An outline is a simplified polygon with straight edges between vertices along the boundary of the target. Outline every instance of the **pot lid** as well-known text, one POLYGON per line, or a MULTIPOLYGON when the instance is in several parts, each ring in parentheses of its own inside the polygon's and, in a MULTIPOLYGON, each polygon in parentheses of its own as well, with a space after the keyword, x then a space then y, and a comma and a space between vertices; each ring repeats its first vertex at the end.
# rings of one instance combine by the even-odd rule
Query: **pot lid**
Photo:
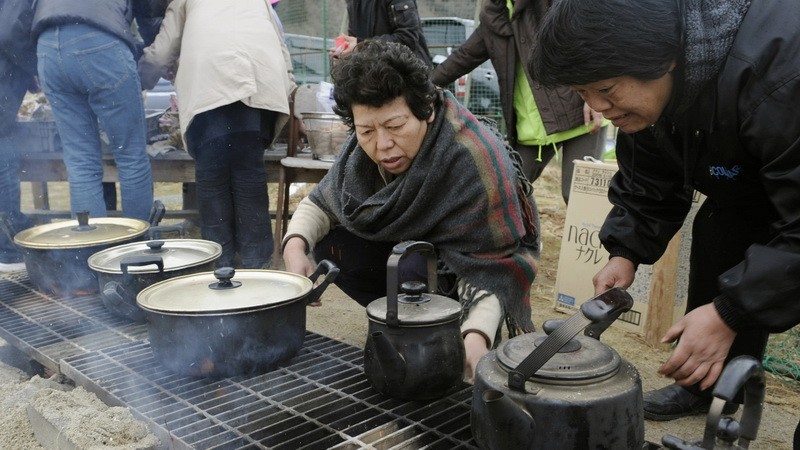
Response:
MULTIPOLYGON (((397 296, 398 318, 400 325, 412 326, 431 325, 448 322, 461 318, 462 310, 460 303, 448 297, 424 292, 425 287, 424 283, 404 283, 402 288, 406 292, 397 296)), ((367 307, 368 318, 385 323, 387 315, 387 296, 373 301, 367 307)))
MULTIPOLYGON (((596 339, 580 335, 570 341, 538 370, 530 379, 542 382, 553 381, 568 381, 589 380, 613 375, 619 368, 621 359, 618 353, 610 347, 596 339)), ((529 333, 515 337, 500 345, 497 351, 497 359, 506 370, 513 370, 537 347, 546 339, 547 335, 543 333, 529 333)))
POLYGON ((126 264, 128 273, 159 273, 158 268, 153 261, 158 260, 163 261, 163 272, 174 271, 199 266, 215 260, 221 255, 222 249, 218 243, 199 239, 165 239, 123 244, 102 250, 90 256, 88 260, 89 267, 98 272, 114 274, 122 274, 121 264, 126 264))
POLYGON ((78 220, 69 220, 40 225, 21 231, 14 236, 15 243, 20 246, 32 249, 62 249, 79 248, 97 245, 104 245, 122 242, 142 236, 149 228, 149 223, 138 219, 114 217, 88 218, 88 214, 82 212, 78 214, 78 220))
POLYGON ((155 312, 174 314, 197 314, 241 312, 274 307, 301 299, 311 292, 313 285, 309 278, 288 272, 270 270, 221 268, 214 271, 176 277, 156 283, 142 290, 137 296, 137 304, 144 309, 155 312))

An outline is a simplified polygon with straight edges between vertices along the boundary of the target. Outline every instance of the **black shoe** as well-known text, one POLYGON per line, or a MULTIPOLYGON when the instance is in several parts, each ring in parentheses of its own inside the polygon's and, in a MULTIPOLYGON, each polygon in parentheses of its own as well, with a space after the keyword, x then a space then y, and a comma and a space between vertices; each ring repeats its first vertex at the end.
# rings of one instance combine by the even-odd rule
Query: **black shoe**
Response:
MULTIPOLYGON (((663 388, 643 393, 644 418, 649 420, 660 421, 667 421, 689 416, 708 413, 713 398, 695 394, 677 384, 673 384, 663 388)), ((735 413, 738 409, 739 404, 727 402, 723 409, 722 414, 729 415, 735 413)))

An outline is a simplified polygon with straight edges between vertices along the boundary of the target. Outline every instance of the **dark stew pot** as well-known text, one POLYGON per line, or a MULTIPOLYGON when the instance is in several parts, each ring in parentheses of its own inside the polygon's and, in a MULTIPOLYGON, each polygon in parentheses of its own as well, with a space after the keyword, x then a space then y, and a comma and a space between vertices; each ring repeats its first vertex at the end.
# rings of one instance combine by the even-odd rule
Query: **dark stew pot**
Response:
POLYGON ((340 271, 332 262, 320 261, 316 272, 309 277, 281 271, 248 269, 235 271, 228 267, 214 271, 178 277, 160 282, 142 290, 137 297, 137 305, 145 311, 150 343, 155 359, 175 373, 190 376, 223 377, 261 373, 274 369, 278 364, 294 357, 302 346, 306 331, 306 305, 316 301, 340 271), (314 283, 323 271, 327 275, 317 287, 314 283))
POLYGON ((78 212, 76 220, 61 221, 37 226, 21 231, 14 236, 14 241, 23 253, 26 269, 30 279, 38 289, 46 293, 60 296, 65 295, 85 295, 98 293, 98 281, 94 271, 89 268, 87 261, 92 254, 110 247, 140 240, 151 226, 148 222, 136 219, 104 217, 90 219, 87 212, 78 212))
POLYGON ((136 304, 136 296, 143 289, 158 282, 175 277, 214 270, 214 261, 222 254, 222 248, 218 243, 199 239, 168 239, 129 243, 112 247, 98 252, 89 257, 88 266, 97 273, 102 301, 108 310, 114 314, 135 321, 145 321, 145 314, 136 304))

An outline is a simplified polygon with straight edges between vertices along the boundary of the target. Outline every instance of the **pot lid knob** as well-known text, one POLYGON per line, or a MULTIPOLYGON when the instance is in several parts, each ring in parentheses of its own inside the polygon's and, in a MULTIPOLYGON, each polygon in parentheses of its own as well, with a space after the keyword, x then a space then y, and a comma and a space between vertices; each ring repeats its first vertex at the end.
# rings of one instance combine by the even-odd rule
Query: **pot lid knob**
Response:
POLYGON ((231 289, 236 288, 242 285, 242 282, 231 280, 235 274, 234 268, 230 267, 222 267, 214 270, 214 275, 218 281, 214 283, 209 284, 209 288, 217 290, 222 289, 231 289))
POLYGON ((146 243, 147 246, 151 252, 155 253, 159 253, 165 251, 162 247, 164 246, 164 241, 162 240, 151 240, 146 243))
POLYGON ((95 230, 98 227, 89 224, 89 211, 85 210, 77 211, 76 213, 78 224, 77 226, 72 228, 73 231, 80 232, 95 230))
POLYGON ((424 294, 427 292, 427 286, 424 282, 418 281, 408 281, 403 283, 402 282, 400 289, 402 293, 398 298, 398 302, 409 303, 421 303, 430 301, 430 296, 424 294))

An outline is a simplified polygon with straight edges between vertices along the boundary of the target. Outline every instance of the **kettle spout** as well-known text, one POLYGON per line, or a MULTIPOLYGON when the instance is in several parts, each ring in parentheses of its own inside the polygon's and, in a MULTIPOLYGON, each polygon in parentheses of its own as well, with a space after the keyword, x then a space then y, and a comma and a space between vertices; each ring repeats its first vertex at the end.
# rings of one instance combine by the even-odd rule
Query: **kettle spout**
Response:
POLYGON ((527 410, 502 392, 492 389, 488 389, 480 395, 486 409, 488 421, 492 431, 491 435, 486 437, 488 448, 495 449, 529 448, 534 441, 535 422, 527 410))
POLYGON ((402 356, 394 347, 387 337, 380 331, 372 332, 370 336, 374 346, 375 358, 379 366, 383 377, 387 385, 398 385, 404 382, 406 374, 406 366, 405 361, 402 356))

